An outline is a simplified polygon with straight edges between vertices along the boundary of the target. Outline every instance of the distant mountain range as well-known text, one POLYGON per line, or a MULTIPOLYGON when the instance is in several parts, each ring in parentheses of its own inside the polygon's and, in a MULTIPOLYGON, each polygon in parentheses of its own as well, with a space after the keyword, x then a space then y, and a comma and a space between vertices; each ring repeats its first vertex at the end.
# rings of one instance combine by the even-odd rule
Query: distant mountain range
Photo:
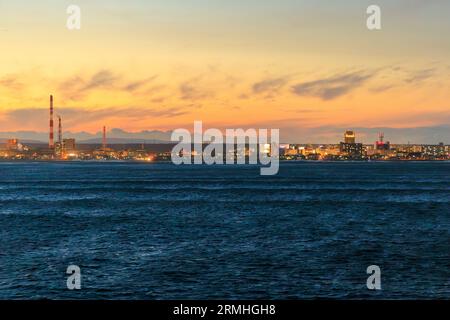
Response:
MULTIPOLYGON (((338 143, 343 140, 343 135, 346 130, 354 130, 356 133, 356 140, 363 143, 372 144, 378 139, 378 134, 382 132, 385 136, 385 140, 395 144, 417 143, 418 144, 436 144, 443 141, 446 145, 450 143, 450 125, 440 125, 436 126, 409 128, 402 128, 380 127, 375 128, 355 127, 335 127, 329 126, 325 127, 305 128, 300 126, 296 127, 280 127, 281 139, 280 143, 338 143)), ((116 128, 107 132, 107 144, 160 144, 169 143, 172 131, 151 131, 129 132, 116 128)), ((13 138, 17 138, 23 143, 48 143, 48 132, 22 131, 16 132, 0 132, 0 141, 13 138)), ((81 132, 64 132, 64 138, 75 138, 78 144, 102 144, 102 132, 95 133, 81 132)))
MULTIPOLYGON (((113 129, 107 132, 107 144, 128 144, 132 143, 137 144, 157 144, 170 142, 171 131, 163 132, 165 131, 151 131, 129 132, 119 129, 113 129)), ((16 132, 0 132, 0 142, 4 143, 8 139, 15 138, 19 139, 22 143, 47 143, 48 139, 48 133, 44 132, 26 131, 18 131, 16 132)), ((64 138, 75 138, 78 144, 102 144, 102 133, 100 132, 93 134, 86 132, 80 132, 76 133, 70 132, 64 132, 64 138)))
MULTIPOLYGON (((172 141, 167 141, 152 139, 143 139, 121 138, 108 138, 107 141, 108 144, 158 144, 169 143, 172 141)), ((102 138, 93 138, 91 139, 83 140, 78 142, 78 144, 101 144, 102 142, 102 138)))

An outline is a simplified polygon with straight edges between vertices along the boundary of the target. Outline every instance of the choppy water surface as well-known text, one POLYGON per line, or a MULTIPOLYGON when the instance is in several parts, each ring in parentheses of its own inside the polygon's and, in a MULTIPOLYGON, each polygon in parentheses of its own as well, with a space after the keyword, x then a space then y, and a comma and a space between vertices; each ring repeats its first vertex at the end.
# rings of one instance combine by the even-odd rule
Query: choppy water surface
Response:
POLYGON ((283 163, 277 176, 261 177, 256 166, 175 166, 171 164, 111 163, 0 163, 0 298, 165 299, 228 299, 371 298, 450 298, 450 163, 283 163), (366 289, 366 267, 376 264, 382 268, 382 291, 372 292, 366 289), (80 265, 82 274, 82 291, 69 291, 66 286, 66 267, 72 264, 80 265))

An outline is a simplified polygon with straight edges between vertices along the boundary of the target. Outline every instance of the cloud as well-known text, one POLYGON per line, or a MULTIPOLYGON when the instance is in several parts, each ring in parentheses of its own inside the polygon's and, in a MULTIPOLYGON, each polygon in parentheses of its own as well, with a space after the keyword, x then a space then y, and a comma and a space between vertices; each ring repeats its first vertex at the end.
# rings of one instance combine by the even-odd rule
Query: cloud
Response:
POLYGON ((408 78, 404 80, 406 81, 405 82, 413 84, 416 84, 426 80, 430 78, 435 75, 436 71, 434 68, 430 68, 428 69, 424 69, 412 72, 408 78))
POLYGON ((354 72, 341 75, 336 75, 328 78, 307 82, 297 84, 292 87, 292 92, 297 95, 302 96, 309 96, 321 98, 323 100, 332 100, 342 96, 363 85, 368 80, 374 76, 374 73, 360 72, 354 72))
POLYGON ((127 81, 120 75, 106 69, 104 69, 95 73, 87 79, 80 75, 73 76, 62 82, 59 87, 61 91, 65 94, 65 96, 72 100, 79 100, 92 91, 99 89, 113 89, 117 91, 134 92, 155 80, 157 77, 156 75, 142 80, 127 81))
MULTIPOLYGON (((320 120, 321 115, 313 113, 313 117, 304 114, 314 110, 310 109, 301 112, 298 117, 290 117, 283 119, 275 119, 262 122, 250 119, 247 125, 240 125, 240 127, 266 127, 279 128, 282 135, 282 142, 289 143, 336 143, 342 140, 343 133, 349 129, 355 130, 357 134, 357 139, 366 143, 373 143, 377 137, 378 132, 384 132, 387 139, 394 143, 436 143, 441 142, 450 143, 450 112, 446 111, 417 113, 399 116, 381 127, 366 127, 353 125, 310 127, 311 119, 320 120), (421 126, 415 125, 417 121, 421 122, 424 118, 428 120, 421 126), (397 123, 401 120, 404 128, 399 128, 397 123)), ((95 110, 72 108, 57 108, 56 113, 62 116, 64 137, 75 137, 80 140, 92 138, 92 134, 84 132, 85 133, 70 134, 70 128, 79 128, 87 125, 92 128, 100 130, 101 126, 106 124, 108 128, 114 127, 119 128, 123 124, 129 127, 129 123, 138 124, 137 128, 143 129, 149 123, 156 118, 173 118, 186 113, 190 110, 188 106, 182 106, 164 109, 134 108, 120 108, 95 110)), ((3 128, 0 138, 7 138, 16 137, 20 139, 26 139, 46 141, 48 135, 46 131, 48 114, 48 108, 29 108, 0 113, 0 128, 3 128), (30 128, 37 131, 30 134, 30 128), (17 127, 21 131, 15 131, 17 127)), ((114 134, 108 136, 120 138, 131 137, 125 130, 112 130, 114 134)), ((151 139, 151 135, 146 133, 155 131, 141 131, 139 138, 151 139)), ((230 127, 225 124, 223 128, 230 127)))
MULTIPOLYGON (((386 68, 382 71, 387 71, 387 73, 380 74, 379 79, 381 83, 373 87, 369 88, 369 91, 373 93, 381 93, 390 90, 394 88, 405 87, 405 83, 412 85, 417 85, 439 74, 439 67, 430 67, 417 70, 413 70, 400 66, 391 66, 393 67, 386 68)), ((439 62, 435 63, 439 65, 439 62)))
POLYGON ((101 88, 112 88, 120 78, 119 76, 115 74, 108 70, 101 70, 96 73, 86 80, 80 75, 76 75, 62 82, 59 87, 62 92, 69 98, 73 100, 77 100, 81 98, 90 91, 101 88))
POLYGON ((0 86, 1 86, 10 90, 11 90, 15 91, 20 90, 23 88, 24 84, 18 80, 16 76, 12 75, 8 75, 0 79, 0 86))
POLYGON ((279 78, 265 79, 265 80, 255 83, 252 87, 253 92, 258 94, 267 92, 274 93, 278 91, 287 83, 288 79, 285 77, 281 77, 279 78))
POLYGON ((392 89, 396 87, 396 85, 391 85, 387 84, 389 85, 382 85, 377 87, 369 88, 370 92, 375 93, 380 93, 385 92, 392 89))
POLYGON ((88 83, 82 88, 81 87, 81 91, 85 91, 90 90, 97 88, 101 88, 110 87, 114 85, 114 84, 120 77, 108 70, 101 70, 92 76, 88 83))
POLYGON ((192 84, 188 81, 183 83, 182 83, 179 88, 181 95, 181 99, 186 100, 196 100, 205 98, 211 96, 211 93, 200 89, 192 84))
POLYGON ((152 77, 142 80, 135 81, 127 83, 122 89, 126 91, 133 92, 151 82, 158 77, 156 76, 152 76, 152 77))
POLYGON ((166 101, 167 97, 157 97, 150 100, 153 103, 164 103, 162 102, 166 101))
MULTIPOLYGON (((116 119, 120 118, 125 123, 141 121, 146 119, 165 118, 174 118, 185 114, 190 110, 185 107, 172 107, 161 109, 156 109, 144 107, 103 108, 102 109, 80 108, 69 108, 59 107, 55 109, 55 114, 62 116, 64 128, 79 127, 80 124, 87 125, 99 122, 108 122, 108 119, 116 119)), ((48 107, 39 107, 35 108, 25 108, 2 112, 0 115, 0 127, 13 127, 23 129, 40 127, 44 129, 47 125, 48 113, 48 107)))

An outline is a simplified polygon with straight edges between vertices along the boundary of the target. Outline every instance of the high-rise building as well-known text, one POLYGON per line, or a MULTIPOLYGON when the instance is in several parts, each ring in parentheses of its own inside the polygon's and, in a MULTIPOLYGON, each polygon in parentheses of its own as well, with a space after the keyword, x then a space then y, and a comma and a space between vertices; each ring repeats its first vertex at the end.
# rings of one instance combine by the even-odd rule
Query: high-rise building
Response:
POLYGON ((344 137, 344 142, 349 144, 353 144, 356 143, 355 135, 354 131, 346 131, 344 137))
POLYGON ((341 142, 340 147, 340 152, 345 154, 353 158, 361 158, 363 155, 363 144, 361 143, 347 143, 341 142))
POLYGON ((356 136, 354 132, 355 131, 346 131, 344 137, 344 142, 340 142, 340 151, 342 154, 354 159, 359 159, 363 157, 363 152, 364 148, 362 143, 356 143, 356 136))

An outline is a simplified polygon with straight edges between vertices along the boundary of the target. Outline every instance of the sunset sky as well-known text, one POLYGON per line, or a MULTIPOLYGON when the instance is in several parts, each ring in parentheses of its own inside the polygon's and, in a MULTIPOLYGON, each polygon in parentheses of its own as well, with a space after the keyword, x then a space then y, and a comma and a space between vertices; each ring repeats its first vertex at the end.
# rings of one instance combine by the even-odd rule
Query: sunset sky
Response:
MULTIPOLYGON (((350 0, 346 1, 324 0, 305 1, 297 0, 74 0, 9 1, 0 0, 0 132, 25 130, 45 132, 47 128, 48 95, 54 94, 57 113, 63 116, 65 130, 97 133, 103 125, 132 132, 147 130, 169 130, 182 127, 191 129, 194 120, 202 120, 206 127, 231 128, 243 127, 280 128, 282 139, 303 141, 302 136, 314 131, 322 140, 336 133, 326 128, 408 128, 429 127, 429 131, 450 125, 450 0, 350 0), (366 8, 371 4, 378 4, 382 10, 382 31, 369 31, 366 27, 366 8), (70 31, 66 28, 67 6, 74 3, 81 7, 81 31, 70 31)), ((450 135, 437 131, 434 139, 450 143, 450 135)), ((374 137, 360 137, 372 141, 374 137)))

